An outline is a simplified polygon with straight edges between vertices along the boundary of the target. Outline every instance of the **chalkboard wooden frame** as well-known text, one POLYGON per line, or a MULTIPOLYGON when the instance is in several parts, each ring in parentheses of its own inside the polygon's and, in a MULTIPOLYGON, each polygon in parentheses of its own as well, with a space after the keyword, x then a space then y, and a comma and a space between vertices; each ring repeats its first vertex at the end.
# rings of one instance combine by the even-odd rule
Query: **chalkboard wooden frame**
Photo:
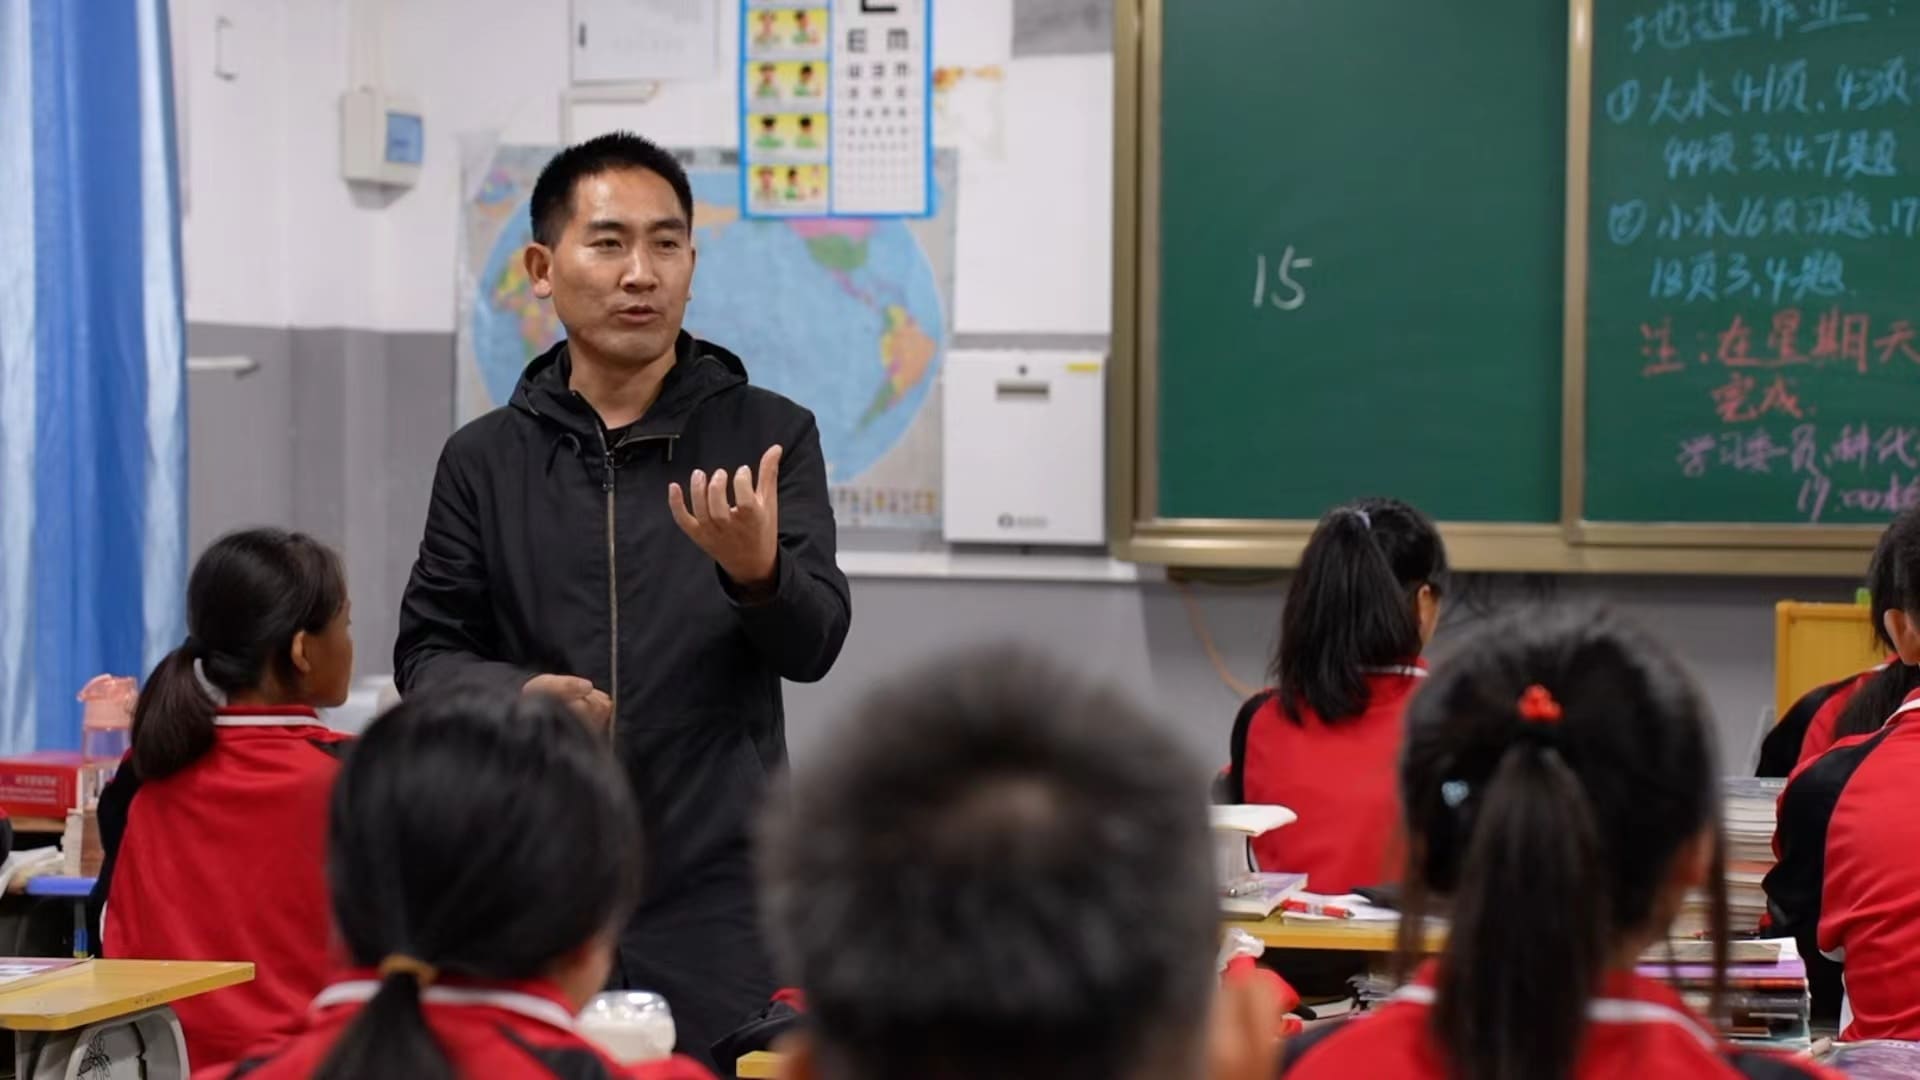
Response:
POLYGON ((1831 549, 1857 561, 1859 552, 1871 550, 1884 529, 1872 526, 1801 525, 1737 523, 1707 524, 1662 524, 1599 522, 1586 519, 1586 408, 1594 33, 1594 0, 1569 0, 1568 139, 1564 351, 1565 357, 1562 468, 1562 515, 1569 545, 1623 548, 1674 547, 1716 549, 1716 557, 1734 560, 1738 572, 1791 573, 1804 569, 1808 562, 1823 562, 1817 549, 1831 549))
MULTIPOLYGON (((1110 550, 1120 560, 1177 566, 1287 568, 1297 565, 1315 521, 1162 517, 1158 508, 1158 371, 1162 249, 1160 239, 1163 16, 1168 0, 1124 0, 1115 6, 1115 154, 1112 361, 1109 366, 1107 503, 1110 550)), ((1564 495, 1561 521, 1536 523, 1441 522, 1455 567, 1477 571, 1860 576, 1866 564, 1861 540, 1829 527, 1813 538, 1809 530, 1775 527, 1713 529, 1593 525, 1579 520, 1577 496, 1564 495)), ((1563 476, 1576 494, 1584 461, 1573 423, 1584 423, 1585 395, 1576 374, 1584 374, 1586 130, 1591 64, 1591 0, 1571 0, 1569 110, 1581 123, 1569 133, 1568 266, 1574 270, 1574 240, 1579 242, 1579 294, 1568 276, 1564 446, 1577 452, 1562 458, 1563 476), (1577 336, 1572 323, 1577 312, 1582 327, 1577 336)))

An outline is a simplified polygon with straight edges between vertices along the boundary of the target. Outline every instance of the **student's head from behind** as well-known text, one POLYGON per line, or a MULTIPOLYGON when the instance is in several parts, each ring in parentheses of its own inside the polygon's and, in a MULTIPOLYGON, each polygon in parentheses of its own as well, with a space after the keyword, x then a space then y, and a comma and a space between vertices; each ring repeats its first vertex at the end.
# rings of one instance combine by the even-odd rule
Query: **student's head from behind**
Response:
POLYGON ((1278 688, 1284 714, 1297 720, 1308 707, 1326 722, 1336 722, 1365 711, 1369 673, 1415 661, 1436 629, 1449 575, 1446 551, 1434 524, 1421 512, 1395 499, 1371 498, 1336 507, 1321 519, 1310 539, 1286 594, 1277 646, 1270 672, 1278 688))
POLYGON ((578 1007, 602 988, 612 966, 616 936, 639 891, 634 809, 628 783, 612 759, 563 704, 542 696, 469 690, 406 701, 372 724, 348 756, 336 780, 331 805, 328 874, 336 926, 353 964, 380 972, 378 992, 344 1035, 319 1075, 337 1080, 371 1076, 447 1077, 452 1070, 421 1022, 421 984, 441 979, 493 981, 547 980, 578 1007))
POLYGON ((354 654, 346 580, 339 557, 330 548, 303 534, 264 528, 231 533, 218 539, 200 556, 189 577, 186 601, 187 640, 157 664, 138 699, 131 731, 133 767, 143 779, 159 779, 191 764, 213 745, 216 715, 221 703, 331 707, 343 704, 350 690, 354 654))
POLYGON ((1853 692, 1833 724, 1835 740, 1878 730, 1913 690, 1920 687, 1920 668, 1915 668, 1900 645, 1900 635, 1909 636, 1920 621, 1920 615, 1908 613, 1919 597, 1913 596, 1914 569, 1902 569, 1920 565, 1920 506, 1901 513, 1881 535, 1869 565, 1868 580, 1871 619, 1875 643, 1886 652, 1900 658, 1874 674, 1853 692))
POLYGON ((1870 578, 1872 613, 1880 638, 1908 665, 1920 664, 1920 506, 1903 512, 1883 534, 1870 565, 1870 578))
POLYGON ((682 325, 696 262, 693 238, 693 198, 686 171, 670 153, 650 141, 629 132, 613 132, 567 148, 551 159, 537 180, 529 203, 533 238, 523 257, 536 296, 551 300, 577 360, 623 368, 644 366, 671 354, 682 325))
POLYGON ((763 900, 771 944, 783 970, 807 995, 810 1027, 787 1075, 822 1080, 1165 1077, 1193 1076, 1211 998, 1218 920, 1202 772, 1130 702, 1020 652, 995 650, 952 658, 902 677, 873 693, 812 764, 796 769, 790 799, 766 816, 761 838, 763 900))
MULTIPOLYGON (((1663 937, 1689 887, 1707 886, 1716 941, 1725 941, 1725 887, 1720 870, 1719 793, 1708 709, 1688 675, 1662 646, 1602 611, 1519 611, 1491 622, 1417 693, 1410 708, 1400 787, 1409 842, 1406 925, 1416 926, 1432 895, 1452 897, 1452 923, 1437 989, 1435 1028, 1459 1075, 1502 1080, 1569 1075, 1593 993, 1607 970, 1629 965, 1645 946, 1663 937)), ((1412 933, 1404 933, 1403 956, 1411 952, 1412 933)))

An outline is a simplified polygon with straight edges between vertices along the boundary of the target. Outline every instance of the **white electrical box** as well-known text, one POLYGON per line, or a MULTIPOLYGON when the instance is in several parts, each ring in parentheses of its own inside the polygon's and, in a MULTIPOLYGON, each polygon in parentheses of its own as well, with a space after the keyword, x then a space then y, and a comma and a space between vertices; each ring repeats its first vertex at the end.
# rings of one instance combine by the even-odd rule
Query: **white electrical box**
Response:
POLYGON ((424 158, 424 114, 415 99, 389 94, 377 89, 359 89, 341 95, 342 177, 349 181, 408 188, 417 182, 424 158))
POLYGON ((948 542, 1094 546, 1105 544, 1104 475, 1105 358, 1096 353, 1010 351, 958 351, 950 354, 943 375, 944 536, 948 542))

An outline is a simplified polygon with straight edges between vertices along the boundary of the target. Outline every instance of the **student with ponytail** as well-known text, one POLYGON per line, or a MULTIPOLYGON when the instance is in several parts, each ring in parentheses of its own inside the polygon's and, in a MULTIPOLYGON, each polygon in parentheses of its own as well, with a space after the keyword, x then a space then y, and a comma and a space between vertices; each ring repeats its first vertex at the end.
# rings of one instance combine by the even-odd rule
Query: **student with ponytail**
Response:
MULTIPOLYGON (((1873 1039, 1920 1040, 1920 971, 1912 963, 1920 944, 1920 863, 1913 854, 1920 842, 1914 785, 1920 761, 1920 690, 1911 690, 1877 724, 1862 719, 1862 733, 1843 735, 1829 750, 1799 766, 1780 797, 1775 841, 1776 865, 1764 880, 1772 925, 1841 965, 1844 990, 1841 1037, 1849 1042, 1873 1039)), ((1884 598, 1876 591, 1874 605, 1883 632, 1897 654, 1895 669, 1920 665, 1920 530, 1910 510, 1883 537, 1875 561, 1887 567, 1889 590, 1884 598)), ((1856 696, 1861 706, 1879 708, 1887 701, 1878 678, 1856 696)))
POLYGON ((221 537, 201 556, 188 581, 186 610, 189 635, 150 675, 135 707, 129 757, 101 799, 99 813, 106 858, 94 895, 103 902, 102 952, 114 958, 248 961, 257 965, 254 982, 176 1003, 191 1058, 199 1066, 232 1060, 250 1043, 293 1022, 329 971, 324 861, 325 811, 344 737, 324 727, 315 708, 339 706, 348 695, 353 661, 346 582, 337 554, 307 535, 257 528, 221 537))
POLYGON ((1901 513, 1882 535, 1870 565, 1870 614, 1876 641, 1890 658, 1887 662, 1847 680, 1825 699, 1810 720, 1797 763, 1801 765, 1825 752, 1841 739, 1877 731, 1913 691, 1920 690, 1920 668, 1901 660, 1887 626, 1888 614, 1899 606, 1898 587, 1899 552, 1920 546, 1920 506, 1901 513))
POLYGON ((629 1067, 617 1064, 575 1032, 573 1017, 608 981, 619 933, 640 891, 638 845, 631 842, 635 810, 628 781, 603 744, 560 702, 546 696, 465 691, 405 702, 370 725, 341 772, 331 804, 329 870, 334 914, 352 970, 321 992, 294 1037, 254 1051, 220 1076, 225 1080, 363 1080, 396 1076, 419 1080, 529 1080, 533 1078, 705 1080, 710 1074, 684 1057, 629 1067))
POLYGON ((1636 958, 1664 937, 1689 888, 1707 886, 1716 940, 1724 942, 1726 911, 1717 776, 1706 708, 1688 677, 1664 650, 1600 612, 1518 613, 1491 624, 1415 697, 1399 781, 1409 839, 1400 953, 1403 972, 1412 962, 1424 917, 1438 899, 1450 900, 1451 930, 1442 956, 1424 965, 1390 1001, 1359 1021, 1296 1039, 1287 1049, 1287 1080, 1388 1076, 1418 1080, 1557 1080, 1829 1077, 1812 1066, 1733 1051, 1667 985, 1636 974, 1636 958))
POLYGON ((1445 549, 1433 524, 1420 511, 1394 499, 1366 499, 1336 508, 1321 518, 1288 589, 1271 673, 1276 687, 1245 702, 1233 726, 1227 787, 1229 801, 1282 804, 1299 813, 1298 823, 1254 841, 1261 869, 1307 873, 1312 890, 1336 894, 1390 880, 1397 869, 1390 847, 1395 830, 1394 768, 1403 742, 1402 712, 1414 688, 1427 675, 1419 656, 1434 632, 1448 575, 1445 549))

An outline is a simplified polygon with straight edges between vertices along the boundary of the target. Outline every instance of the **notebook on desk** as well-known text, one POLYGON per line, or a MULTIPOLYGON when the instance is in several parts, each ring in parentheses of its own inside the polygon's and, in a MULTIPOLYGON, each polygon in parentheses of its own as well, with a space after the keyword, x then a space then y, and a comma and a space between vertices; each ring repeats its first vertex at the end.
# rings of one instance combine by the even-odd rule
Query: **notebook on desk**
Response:
POLYGON ((1242 919, 1255 920, 1265 919, 1304 888, 1308 877, 1303 874, 1252 872, 1226 883, 1220 890, 1220 901, 1223 914, 1242 919))

